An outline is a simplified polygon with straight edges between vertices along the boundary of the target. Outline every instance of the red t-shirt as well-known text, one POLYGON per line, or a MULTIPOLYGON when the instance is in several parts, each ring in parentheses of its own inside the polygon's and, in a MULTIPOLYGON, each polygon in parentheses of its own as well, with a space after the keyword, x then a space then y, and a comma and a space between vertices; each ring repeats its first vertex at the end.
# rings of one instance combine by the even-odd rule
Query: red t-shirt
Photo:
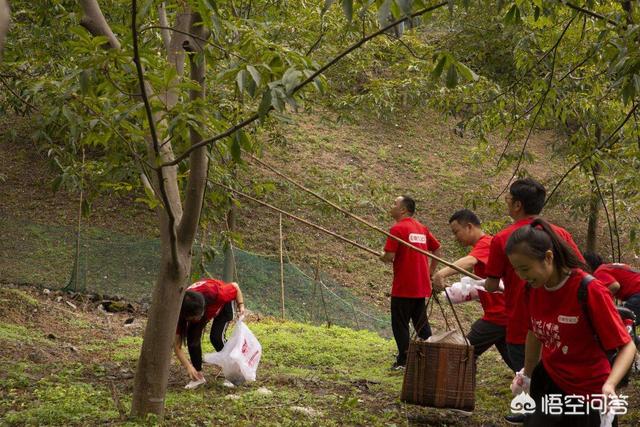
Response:
MULTIPOLYGON (((423 298, 431 295, 431 287, 428 261, 427 256, 403 245, 388 236, 384 249, 385 252, 394 252, 393 270, 394 275, 391 295, 395 297, 414 298, 423 298)), ((413 218, 409 217, 402 219, 391 227, 390 234, 399 238, 425 251, 435 251, 440 247, 440 243, 430 232, 428 228, 413 218)))
POLYGON ((594 275, 601 283, 607 287, 615 282, 619 282, 620 287, 619 291, 614 296, 620 300, 625 301, 633 295, 640 294, 640 272, 625 264, 613 263, 611 264, 603 264, 595 270, 594 275))
MULTIPOLYGON (((505 287, 504 294, 508 320, 506 336, 506 342, 510 344, 523 344, 526 338, 527 330, 527 322, 522 309, 525 281, 519 278, 509 261, 505 251, 506 244, 510 236, 516 229, 529 224, 536 218, 528 217, 514 223, 497 233, 491 242, 489 260, 485 268, 486 277, 501 278, 505 287)), ((581 260, 585 261, 572 238, 569 232, 560 227, 552 225, 553 230, 570 245, 581 260)))
POLYGON ((214 279, 207 279, 196 282, 189 287, 188 290, 200 293, 205 297, 205 301, 209 300, 210 302, 206 302, 205 313, 202 320, 206 322, 217 316, 225 304, 236 299, 237 293, 237 289, 232 285, 223 281, 214 279))
POLYGON ((558 289, 548 291, 545 287, 528 289, 524 292, 528 296, 525 308, 529 322, 529 328, 542 343, 541 359, 547 372, 555 384, 567 394, 587 395, 601 393, 603 385, 611 370, 609 362, 602 348, 609 350, 616 349, 628 343, 631 338, 625 328, 608 291, 595 280, 588 285, 587 308, 593 330, 585 316, 582 304, 578 297, 580 282, 586 273, 579 269, 574 269, 565 283, 558 289), (594 331, 597 336, 601 344, 595 340, 594 331))
MULTIPOLYGON (((480 290, 478 292, 480 302, 483 308, 484 312, 483 320, 502 326, 506 326, 508 320, 505 307, 505 298, 503 292, 495 292, 493 293, 480 290)), ((486 278, 485 269, 488 261, 491 241, 493 236, 487 235, 483 235, 476 243, 469 254, 478 260, 474 267, 474 273, 480 277, 486 278)))

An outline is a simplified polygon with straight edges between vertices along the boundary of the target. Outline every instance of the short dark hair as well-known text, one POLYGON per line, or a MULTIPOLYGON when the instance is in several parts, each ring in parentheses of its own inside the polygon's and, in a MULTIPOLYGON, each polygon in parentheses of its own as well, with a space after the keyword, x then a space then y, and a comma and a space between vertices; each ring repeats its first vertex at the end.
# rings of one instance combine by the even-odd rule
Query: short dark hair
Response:
POLYGON ((518 252, 540 261, 544 260, 547 251, 552 250, 554 257, 554 263, 557 270, 580 268, 584 270, 585 266, 574 251, 565 240, 558 236, 550 224, 541 218, 536 218, 530 225, 526 225, 515 230, 511 235, 506 244, 505 251, 507 255, 518 252))
POLYGON ((456 221, 461 224, 472 224, 479 227, 481 224, 480 220, 476 214, 472 211, 468 209, 460 209, 453 214, 449 219, 449 223, 456 221))
POLYGON ((583 255, 588 265, 591 269, 591 272, 595 271, 598 267, 604 263, 603 259, 598 253, 590 251, 586 251, 583 255))
POLYGON ((530 215, 537 215, 541 212, 545 202, 546 195, 546 191, 543 185, 531 178, 525 178, 523 179, 519 179, 513 182, 510 187, 510 193, 514 201, 518 201, 522 204, 525 214, 530 215))
POLYGON ((415 214, 416 206, 415 200, 411 197, 403 194, 401 202, 402 204, 409 213, 411 215, 415 214))

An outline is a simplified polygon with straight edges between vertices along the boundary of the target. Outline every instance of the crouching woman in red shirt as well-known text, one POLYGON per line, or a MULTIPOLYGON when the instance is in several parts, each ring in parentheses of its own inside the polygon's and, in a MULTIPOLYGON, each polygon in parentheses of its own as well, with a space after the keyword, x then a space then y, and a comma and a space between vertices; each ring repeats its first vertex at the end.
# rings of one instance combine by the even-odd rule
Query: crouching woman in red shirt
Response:
POLYGON ((224 333, 227 324, 233 317, 233 312, 230 303, 235 300, 240 315, 244 314, 245 309, 243 295, 237 283, 228 283, 213 279, 206 279, 195 283, 186 290, 179 317, 174 348, 176 356, 187 371, 190 378, 194 381, 203 380, 202 367, 202 351, 201 346, 202 334, 209 320, 214 319, 211 330, 210 339, 216 351, 222 350, 224 343, 224 333), (190 362, 181 348, 186 341, 188 349, 190 362), (227 308, 232 310, 230 316, 225 312, 227 308))
POLYGON ((515 231, 510 237, 506 246, 506 253, 517 274, 528 283, 522 307, 527 314, 529 329, 526 341, 524 375, 531 378, 530 393, 536 404, 535 412, 526 417, 525 426, 578 426, 583 427, 600 426, 600 413, 597 409, 606 397, 614 395, 616 387, 630 367, 635 355, 635 347, 623 325, 607 289, 594 283, 586 287, 586 301, 578 296, 582 280, 588 276, 581 268, 581 263, 570 248, 556 234, 547 222, 538 218, 530 224, 515 231), (604 351, 618 349, 618 354, 612 367, 604 351))

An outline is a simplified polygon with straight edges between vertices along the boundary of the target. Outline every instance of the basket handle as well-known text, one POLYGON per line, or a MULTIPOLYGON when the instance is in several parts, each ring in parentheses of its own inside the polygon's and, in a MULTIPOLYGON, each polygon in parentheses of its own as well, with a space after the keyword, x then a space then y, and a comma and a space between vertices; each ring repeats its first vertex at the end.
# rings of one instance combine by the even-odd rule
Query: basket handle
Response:
POLYGON ((419 331, 425 326, 428 324, 429 312, 429 307, 431 304, 431 311, 433 308, 433 293, 432 296, 428 298, 424 308, 424 315, 423 319, 425 319, 417 325, 413 325, 415 326, 410 338, 411 340, 415 340, 417 337, 418 331, 419 331))
MULTIPOLYGON (((463 336, 467 347, 470 347, 470 344, 465 333, 453 304, 447 292, 444 292, 447 300, 448 301, 453 313, 459 329, 463 336)), ((434 293, 432 297, 436 299, 436 301, 440 306, 440 303, 434 293)), ((449 324, 446 321, 446 315, 445 318, 445 323, 449 324)))
MULTIPOLYGON (((425 305, 425 311, 424 322, 420 323, 419 327, 414 329, 411 339, 416 339, 417 334, 419 330, 427 324, 428 320, 428 314, 429 306, 431 303, 431 308, 432 310, 434 301, 439 307, 443 316, 444 322, 445 320, 446 330, 451 330, 451 327, 448 321, 443 307, 435 293, 432 293, 431 297, 427 301, 425 305)), ((445 292, 445 295, 454 315, 456 322, 468 348, 470 347, 470 343, 463 328, 453 304, 447 292, 445 292)))

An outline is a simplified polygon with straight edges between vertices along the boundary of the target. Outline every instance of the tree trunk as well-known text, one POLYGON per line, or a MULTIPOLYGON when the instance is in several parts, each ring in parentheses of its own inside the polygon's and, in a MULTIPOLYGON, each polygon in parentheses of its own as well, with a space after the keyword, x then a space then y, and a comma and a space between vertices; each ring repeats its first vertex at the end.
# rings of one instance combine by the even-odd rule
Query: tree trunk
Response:
POLYGON ((0 64, 2 61, 2 55, 6 37, 8 33, 9 29, 10 21, 10 10, 8 1, 4 0, 0 0, 0 64))
MULTIPOLYGON (((150 412, 162 418, 164 413, 164 401, 168 380, 172 352, 183 294, 189 281, 191 262, 191 250, 198 225, 206 181, 208 160, 205 147, 200 147, 190 154, 190 174, 185 190, 184 210, 180 202, 176 173, 177 167, 165 168, 164 182, 159 182, 156 177, 155 186, 164 186, 171 209, 178 224, 176 229, 178 266, 172 261, 170 236, 171 228, 166 207, 158 206, 161 236, 161 250, 162 258, 160 272, 154 291, 135 377, 131 414, 136 417, 143 417, 150 412)), ((204 85, 205 65, 204 58, 194 59, 197 55, 201 55, 201 45, 184 40, 183 46, 190 54, 191 79, 199 84, 199 88, 190 90, 191 101, 204 98, 204 85)), ((209 37, 198 14, 192 14, 190 31, 202 38, 209 37)), ((202 138, 195 128, 190 128, 190 140, 192 145, 200 142, 202 138)), ((165 161, 174 156, 168 143, 161 153, 161 159, 165 161)))
MULTIPOLYGON (((229 241, 224 254, 223 276, 222 280, 226 282, 230 282, 234 281, 234 274, 236 267, 235 261, 235 257, 233 251, 232 243, 233 242, 229 241)), ((234 232, 236 228, 236 219, 237 209, 236 204, 232 201, 232 205, 228 212, 227 217, 227 224, 229 232, 234 232)))
POLYGON ((157 414, 161 419, 164 414, 164 400, 168 383, 169 369, 176 332, 176 327, 183 293, 185 289, 186 278, 183 274, 177 277, 174 273, 175 269, 170 262, 170 255, 164 261, 154 289, 142 346, 135 375, 131 415, 135 417, 142 417, 149 413, 157 414))

